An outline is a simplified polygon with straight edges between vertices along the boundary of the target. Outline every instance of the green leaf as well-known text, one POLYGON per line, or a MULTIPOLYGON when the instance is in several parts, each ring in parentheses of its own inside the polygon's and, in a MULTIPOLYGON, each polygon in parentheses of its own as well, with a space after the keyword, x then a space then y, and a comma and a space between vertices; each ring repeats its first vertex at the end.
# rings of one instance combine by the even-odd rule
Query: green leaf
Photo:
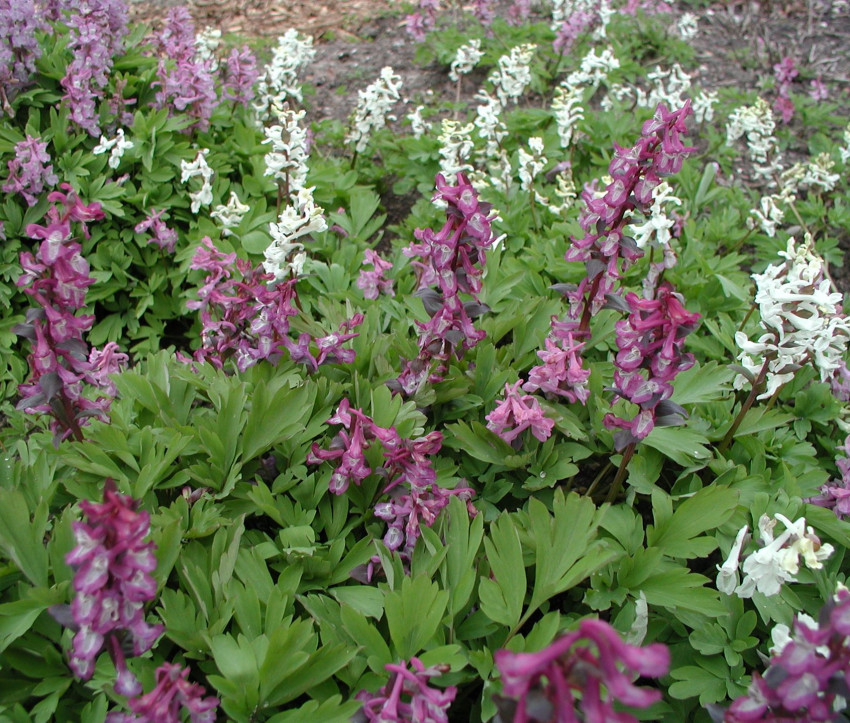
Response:
POLYGON ((696 364, 691 368, 679 374, 675 379, 673 401, 679 404, 698 404, 716 400, 722 398, 728 391, 735 376, 734 372, 726 366, 722 366, 714 361, 703 364, 696 364))
POLYGON ((705 436, 687 427, 681 426, 677 427, 655 427, 643 443, 657 450, 685 468, 697 464, 702 465, 713 456, 705 446, 709 441, 705 436))
POLYGON ((423 574, 413 579, 406 577, 402 582, 400 589, 387 593, 385 600, 385 613, 392 643, 401 658, 408 659, 423 650, 436 633, 445 611, 449 595, 447 591, 441 590, 437 584, 423 574))
POLYGON ((479 593, 482 611, 492 620, 513 629, 520 620, 527 585, 525 568, 519 534, 511 515, 503 514, 490 526, 490 534, 484 538, 486 555, 493 577, 480 577, 479 582, 479 593))
POLYGON ((33 520, 23 494, 16 490, 8 490, 0 489, 0 545, 7 557, 15 563, 34 586, 46 587, 48 583, 48 554, 44 542, 46 527, 47 505, 41 502, 33 520))

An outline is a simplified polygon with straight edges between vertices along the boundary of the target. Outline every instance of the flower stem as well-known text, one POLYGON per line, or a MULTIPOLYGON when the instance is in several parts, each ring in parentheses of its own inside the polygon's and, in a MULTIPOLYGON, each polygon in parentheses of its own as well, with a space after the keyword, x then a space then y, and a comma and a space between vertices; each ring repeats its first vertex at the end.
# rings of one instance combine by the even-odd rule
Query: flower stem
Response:
POLYGON ((743 419, 753 404, 759 389, 764 381, 766 376, 770 359, 766 359, 755 381, 753 382, 751 390, 740 411, 718 447, 719 452, 725 451, 731 442, 743 419))
POLYGON ((632 441, 625 449, 616 475, 612 483, 605 501, 610 504, 616 499, 620 492, 624 481, 628 465, 634 455, 636 448, 636 443, 632 441))

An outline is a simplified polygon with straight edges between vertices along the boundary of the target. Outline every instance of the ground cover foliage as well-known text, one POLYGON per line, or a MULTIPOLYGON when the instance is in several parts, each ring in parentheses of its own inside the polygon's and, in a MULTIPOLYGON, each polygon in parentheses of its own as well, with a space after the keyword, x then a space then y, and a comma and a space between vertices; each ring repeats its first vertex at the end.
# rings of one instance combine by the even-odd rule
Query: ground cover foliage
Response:
POLYGON ((847 343, 850 327, 828 269, 842 264, 839 242, 850 224, 847 191, 850 133, 831 88, 797 58, 768 63, 760 90, 694 88, 688 74, 696 18, 670 14, 664 3, 515 3, 502 17, 482 0, 462 11, 423 1, 405 20, 425 62, 438 61, 457 85, 455 100, 408 99, 392 67, 367 80, 347 125, 331 119, 307 128, 300 74, 312 58, 312 39, 290 31, 263 54, 193 27, 186 11, 173 10, 159 27, 128 27, 121 0, 0 1, 0 184, 2 459, 0 463, 0 721, 419 721, 844 720, 850 655, 845 553, 850 536, 847 343))

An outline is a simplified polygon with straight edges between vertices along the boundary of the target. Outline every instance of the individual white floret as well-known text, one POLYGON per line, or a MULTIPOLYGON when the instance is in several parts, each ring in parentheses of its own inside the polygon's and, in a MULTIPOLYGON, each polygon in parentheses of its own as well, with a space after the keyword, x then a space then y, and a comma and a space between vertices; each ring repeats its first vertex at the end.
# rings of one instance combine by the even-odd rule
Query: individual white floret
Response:
POLYGON ((291 98, 300 103, 302 99, 302 92, 298 77, 299 70, 311 62, 315 55, 312 36, 301 36, 296 30, 291 29, 278 38, 278 43, 273 52, 273 56, 257 83, 254 105, 259 121, 263 122, 271 117, 271 113, 274 105, 282 105, 286 99, 291 98))
POLYGON ((696 36, 698 29, 698 18, 694 13, 686 12, 678 19, 677 28, 679 34, 682 39, 687 40, 691 39, 696 36))
POLYGON ((498 61, 498 67, 494 69, 488 79, 494 85, 496 94, 503 107, 507 106, 510 101, 515 101, 520 97, 532 80, 530 65, 537 47, 535 44, 522 44, 511 49, 509 53, 500 57, 498 61))
POLYGON ((312 193, 314 188, 301 188, 298 193, 295 203, 286 207, 279 215, 278 222, 270 223, 270 231, 273 241, 265 250, 263 266, 266 272, 274 275, 276 282, 301 274, 306 257, 303 244, 298 240, 308 235, 321 232, 327 229, 327 223, 324 217, 324 209, 315 204, 312 193))
POLYGON ((270 152, 265 155, 266 170, 264 175, 271 176, 276 180, 287 185, 290 196, 294 197, 304 186, 308 170, 307 161, 307 130, 299 125, 305 116, 306 110, 295 111, 288 109, 278 109, 275 114, 279 122, 263 129, 266 139, 262 142, 271 146, 270 152))
POLYGON ((472 166, 468 161, 470 154, 473 149, 472 133, 474 129, 473 123, 463 124, 457 121, 449 119, 443 119, 441 125, 441 132, 438 138, 440 146, 439 153, 441 158, 440 163, 441 172, 449 184, 455 184, 458 173, 468 173, 472 170, 472 166))
POLYGON ((125 151, 134 147, 133 142, 126 139, 123 129, 119 128, 114 139, 108 139, 102 135, 100 141, 91 152, 96 156, 111 150, 108 166, 113 169, 117 169, 125 151))
POLYGON ((222 236, 229 236, 233 234, 232 229, 237 227, 241 222, 243 218, 250 208, 247 204, 243 204, 238 197, 235 191, 231 191, 229 202, 225 205, 219 205, 210 214, 211 218, 215 218, 222 225, 222 236))
POLYGON ((459 47, 450 68, 449 76, 452 81, 458 82, 461 76, 469 73, 478 63, 484 55, 480 48, 481 44, 481 40, 476 38, 459 47))
POLYGON ((718 574, 716 581, 716 585, 718 590, 730 596, 739 584, 739 576, 738 571, 741 552, 748 535, 749 529, 748 525, 744 525, 738 532, 735 540, 727 558, 722 565, 717 566, 718 574))
MULTIPOLYGON (((535 180, 545 167, 548 160, 543 154, 544 146, 542 138, 538 137, 531 137, 528 142, 529 152, 520 147, 518 150, 518 173, 520 180, 520 186, 522 190, 527 192, 532 189, 535 180)), ((539 199, 542 201, 549 202, 544 199, 539 199)))
POLYGON ((200 149, 197 154, 195 160, 191 162, 181 161, 181 183, 187 183, 191 178, 200 177, 202 181, 201 188, 197 191, 189 193, 191 201, 191 209, 193 213, 197 213, 202 205, 207 206, 211 204, 213 199, 212 192, 212 180, 214 176, 214 172, 206 162, 206 158, 209 153, 209 149, 200 149))
POLYGON ((552 109, 555 119, 561 147, 565 149, 569 148, 572 140, 574 129, 578 122, 584 120, 584 109, 582 105, 582 93, 580 89, 562 83, 556 90, 552 105, 552 109))
POLYGON ((355 152, 360 153, 364 151, 372 134, 385 127, 388 118, 393 107, 400 99, 400 91, 402 84, 402 79, 395 73, 391 67, 386 66, 381 71, 378 79, 364 89, 358 92, 358 103, 353 116, 350 130, 346 138, 346 142, 355 143, 355 152))
POLYGON ((431 129, 431 124, 425 121, 422 116, 422 112, 426 107, 422 105, 419 105, 410 113, 406 117, 411 125, 411 130, 415 138, 420 138, 431 129))

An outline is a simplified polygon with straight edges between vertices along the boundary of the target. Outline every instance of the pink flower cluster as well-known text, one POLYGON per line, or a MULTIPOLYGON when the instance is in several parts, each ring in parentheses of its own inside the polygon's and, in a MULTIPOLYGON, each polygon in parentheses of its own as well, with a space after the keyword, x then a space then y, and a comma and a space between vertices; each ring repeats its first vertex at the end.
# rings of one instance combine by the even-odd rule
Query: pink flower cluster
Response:
POLYGON ((233 356, 238 370, 243 371, 263 359, 278 361, 289 330, 289 318, 299 313, 293 304, 295 296, 294 281, 288 281, 272 286, 273 277, 244 259, 237 259, 236 252, 227 254, 218 250, 209 237, 204 237, 195 254, 190 268, 209 272, 198 294, 199 300, 186 303, 189 309, 200 310, 202 326, 202 347, 195 352, 197 361, 208 361, 220 369, 228 357, 233 356), (239 278, 234 278, 234 272, 238 272, 239 278))
POLYGON ((169 228, 161 218, 164 209, 157 211, 152 211, 144 220, 137 224, 134 228, 135 233, 142 234, 151 231, 152 235, 147 239, 148 243, 153 243, 163 250, 169 253, 173 253, 175 249, 178 238, 178 234, 176 230, 169 228))
POLYGON ((781 115, 784 123, 789 123, 793 117, 795 110, 795 106, 790 96, 790 88, 794 79, 798 74, 793 58, 786 56, 780 62, 773 66, 776 83, 777 97, 772 108, 781 115))
POLYGON ((352 330, 362 324, 364 317, 362 313, 356 313, 349 319, 342 322, 338 328, 337 332, 315 338, 306 333, 301 333, 296 342, 292 342, 288 337, 283 340, 283 345, 290 351, 290 357, 293 362, 305 364, 309 372, 313 373, 323 364, 327 363, 348 364, 355 360, 355 350, 343 348, 343 344, 360 335, 352 330), (314 354, 310 351, 313 343, 318 351, 314 354))
POLYGON ((417 322, 420 332, 418 357, 405 363, 401 376, 389 384, 394 391, 412 395, 425 381, 440 382, 448 360, 453 356, 460 358, 466 350, 473 348, 486 334, 473 326, 472 318, 486 311, 487 307, 479 302, 477 294, 481 291, 485 252, 494 242, 490 215, 491 205, 479 201, 477 193, 464 175, 459 173, 456 186, 449 185, 441 174, 436 175, 437 190, 432 200, 445 201, 447 221, 438 233, 430 229, 416 229, 414 236, 420 243, 411 243, 402 253, 417 258, 411 262, 417 273, 417 294, 422 298, 426 312, 432 317, 428 323, 417 322), (460 294, 471 296, 471 300, 464 302, 460 294))
MULTIPOLYGON (((559 344, 550 336, 545 341, 546 349, 536 352, 543 364, 533 367, 529 374, 529 379, 523 386, 524 391, 530 392, 541 391, 549 398, 563 397, 572 403, 578 402, 585 404, 589 396, 588 381, 591 371, 583 367, 580 353, 586 342, 577 342, 572 331, 564 331, 559 344)), ((552 320, 553 333, 560 329, 560 322, 552 320)))
POLYGON ((363 265, 371 264, 374 270, 361 270, 357 283, 358 288, 362 289, 365 299, 376 300, 381 292, 394 297, 393 281, 384 277, 384 273, 393 267, 392 263, 383 259, 373 249, 366 249, 364 253, 363 265))
POLYGON ((225 62, 222 86, 222 100, 230 100, 247 107, 254 98, 254 86, 260 75, 257 65, 256 58, 247 45, 243 45, 241 49, 233 48, 225 62))
POLYGON ((0 0, 0 106, 11 115, 14 115, 9 103, 13 92, 27 84, 31 75, 35 70, 35 63, 42 53, 35 32, 43 27, 33 0, 0 0))
POLYGON ((615 709, 614 703, 640 708, 646 708, 661 698, 661 692, 635 686, 632 682, 636 676, 657 678, 667 673, 670 657, 666 645, 654 644, 642 648, 625 643, 608 623, 598 620, 586 619, 581 621, 577 630, 562 637, 538 653, 515 653, 504 649, 495 652, 494 661, 501 674, 503 695, 512 700, 501 699, 498 704, 506 711, 516 706, 511 718, 515 723, 578 723, 582 721, 616 721, 620 723, 637 722, 633 716, 615 709))
POLYGON ((834 510, 836 514, 841 520, 850 515, 850 434, 845 439, 844 445, 837 448, 845 453, 845 456, 838 458, 836 464, 841 474, 841 479, 831 480, 821 487, 819 495, 805 500, 809 503, 834 510))
POLYGON ((70 29, 69 46, 75 54, 61 82, 70 111, 70 119, 95 137, 101 133, 96 102, 103 97, 109 78, 113 57, 122 51, 124 37, 127 33, 128 9, 123 0, 77 0, 67 21, 70 29))
POLYGON ((89 349, 82 336, 94 323, 94 316, 75 313, 85 304, 86 289, 95 281, 89 274, 89 265, 81 254, 81 246, 72 239, 71 222, 81 222, 86 235, 85 222, 104 218, 99 204, 84 205, 67 184, 62 184, 67 193, 55 191, 47 197, 54 204, 48 212, 48 226, 30 224, 26 233, 32 238, 41 240, 37 255, 22 251, 20 259, 23 271, 16 284, 39 305, 27 313, 26 322, 15 327, 15 333, 32 341, 32 350, 28 358, 33 377, 19 388, 21 399, 17 407, 31 413, 43 412, 53 416, 51 427, 58 441, 69 436, 82 439, 81 427, 91 415, 104 419, 115 390, 107 375, 118 371, 128 358, 117 351, 117 345, 111 341, 103 350, 89 349), (97 388, 99 395, 94 401, 83 395, 87 387, 97 388))
POLYGON ((189 682, 188 677, 190 670, 177 664, 165 663, 156 670, 155 678, 156 682, 155 688, 148 693, 130 700, 128 704, 133 714, 112 713, 107 716, 106 723, 182 723, 181 709, 189 711, 191 723, 214 723, 217 718, 217 709, 220 699, 213 697, 205 697, 206 691, 201 685, 189 682))
POLYGON ((405 723, 409 721, 420 721, 424 723, 449 723, 448 710, 457 693, 456 687, 450 686, 443 689, 429 687, 429 680, 448 671, 448 666, 438 665, 427 667, 416 657, 412 657, 410 661, 413 671, 404 662, 397 664, 387 664, 385 668, 396 675, 374 694, 362 689, 355 698, 363 702, 362 713, 367 721, 374 723, 405 723))
POLYGON ((8 162, 9 175, 7 181, 2 188, 5 193, 19 193, 23 195, 28 205, 33 207, 38 201, 38 196, 44 191, 46 187, 55 186, 59 180, 53 169, 50 156, 47 150, 47 143, 38 138, 27 135, 26 140, 20 142, 15 145, 15 158, 8 162))
POLYGON ((375 471, 387 480, 381 494, 392 494, 392 501, 376 504, 375 511, 376 516, 390 523, 384 541, 388 548, 409 554, 419 536, 420 524, 431 525, 453 495, 468 503, 474 493, 468 488, 443 489, 436 484, 436 473, 428 457, 438 453, 442 445, 442 434, 435 430, 418 439, 402 438, 394 428, 382 428, 359 409, 352 409, 348 400, 343 398, 336 412, 326 422, 343 427, 332 440, 328 449, 322 449, 318 443, 314 443, 306 459, 307 464, 317 465, 326 460, 337 464, 329 483, 329 492, 342 495, 352 483, 358 485, 375 471), (379 470, 372 470, 366 458, 366 453, 376 441, 383 449, 383 463, 379 470))
POLYGON ((487 428, 499 435, 504 441, 518 448, 520 444, 518 437, 525 429, 531 429, 532 434, 543 443, 550 436, 554 425, 554 421, 545 417, 537 399, 530 395, 522 395, 519 390, 522 380, 513 385, 505 384, 505 397, 493 411, 486 416, 488 423, 487 428))
POLYGON ((674 292, 670 283, 661 283, 655 299, 640 298, 635 293, 628 293, 624 301, 630 312, 629 317, 616 323, 616 337, 619 351, 615 359, 614 394, 638 406, 640 411, 630 422, 608 412, 603 423, 610 429, 618 428, 622 430, 615 435, 615 448, 620 451, 630 444, 646 438, 655 426, 667 426, 680 423, 687 416, 683 408, 669 401, 673 391, 672 382, 678 373, 692 367, 694 363, 693 355, 682 351, 684 338, 699 325, 700 315, 686 311, 680 295, 674 292))
POLYGON ((577 9, 561 24, 556 33, 556 37, 553 43, 553 50, 560 55, 569 53, 579 36, 583 33, 587 31, 594 22, 596 18, 593 14, 581 9, 577 9))
POLYGON ((812 627, 799 619, 795 621, 792 638, 771 657, 769 666, 763 676, 754 673, 747 695, 739 698, 725 711, 715 706, 708 708, 715 721, 726 723, 747 723, 756 721, 816 723, 841 720, 842 716, 839 710, 846 704, 844 700, 850 687, 850 592, 844 587, 821 610, 818 623, 812 627))
POLYGON ((145 620, 144 604, 156 596, 156 583, 150 574, 156 567, 153 543, 143 541, 149 532, 150 522, 148 512, 136 512, 137 503, 132 498, 118 493, 113 480, 107 480, 104 489, 104 500, 102 504, 84 501, 79 504, 86 517, 86 522, 74 522, 73 527, 77 545, 66 557, 67 563, 75 568, 74 583, 75 596, 71 609, 73 620, 78 629, 74 638, 70 666, 79 679, 88 680, 94 672, 95 659, 109 638, 109 650, 118 671, 117 691, 123 695, 138 695, 142 687, 126 667, 119 635, 128 632, 132 640, 134 656, 148 651, 163 629, 162 625, 149 625, 145 620))
POLYGON ((407 15, 405 19, 405 28, 407 33, 417 42, 423 42, 428 31, 434 28, 436 23, 436 16, 440 6, 439 0, 419 0, 418 6, 420 11, 407 15))
POLYGON ((171 111, 184 112, 195 120, 187 131, 194 129, 207 130, 213 110, 218 103, 211 60, 196 59, 194 25, 187 7, 173 7, 168 14, 163 28, 154 40, 160 55, 158 71, 159 79, 154 85, 159 86, 155 104, 158 109, 167 108, 171 111))

